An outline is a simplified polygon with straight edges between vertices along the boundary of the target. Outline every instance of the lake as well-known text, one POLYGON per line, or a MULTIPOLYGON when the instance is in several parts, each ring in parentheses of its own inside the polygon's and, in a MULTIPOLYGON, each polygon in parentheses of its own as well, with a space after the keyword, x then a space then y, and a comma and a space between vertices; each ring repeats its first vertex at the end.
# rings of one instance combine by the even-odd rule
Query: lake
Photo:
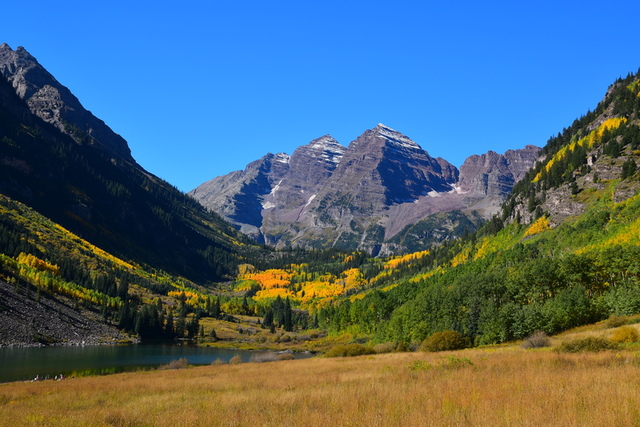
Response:
MULTIPOLYGON (((267 352, 200 347, 187 344, 182 345, 170 344, 135 344, 115 346, 64 346, 0 348, 0 382, 18 381, 34 379, 37 374, 40 378, 53 377, 62 374, 66 377, 109 374, 129 371, 154 369, 175 360, 186 358, 191 365, 207 365, 218 359, 227 362, 236 354, 241 356, 243 362, 248 362, 253 354, 267 352)), ((310 354, 293 354, 297 358, 310 357, 310 354)))

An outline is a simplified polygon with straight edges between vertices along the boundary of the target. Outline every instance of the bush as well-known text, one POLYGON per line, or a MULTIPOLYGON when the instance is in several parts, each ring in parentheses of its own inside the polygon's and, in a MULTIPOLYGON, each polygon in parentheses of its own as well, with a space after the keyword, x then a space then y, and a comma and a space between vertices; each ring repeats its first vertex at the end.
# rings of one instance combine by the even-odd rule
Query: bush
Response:
POLYGON ((213 361, 212 361, 211 365, 216 366, 222 365, 226 363, 220 358, 218 358, 213 361))
POLYGON ((637 329, 631 326, 623 326, 616 330, 611 337, 611 341, 617 343, 631 343, 636 342, 640 340, 640 335, 637 329))
POLYGON ((369 354, 374 354, 376 353, 374 349, 370 347, 361 344, 353 343, 349 344, 336 346, 331 349, 326 353, 325 352, 325 357, 350 357, 369 354))
POLYGON ((293 354, 289 353, 282 353, 277 355, 276 360, 279 361, 294 360, 295 358, 293 354))
POLYGON ((561 352, 575 353, 578 352, 595 352, 609 350, 614 350, 618 348, 617 344, 600 337, 589 337, 585 338, 575 339, 574 340, 563 343, 555 350, 561 352))
POLYGON ((277 360, 277 354, 273 352, 269 352, 265 353, 256 353, 252 354, 250 358, 250 362, 257 363, 272 362, 277 360))
POLYGON ((522 343, 522 348, 528 349, 549 347, 551 344, 551 340, 545 332, 541 331, 535 331, 530 337, 526 338, 523 344, 522 343))
POLYGON ((237 364, 241 364, 242 363, 242 359, 240 355, 236 354, 230 359, 229 364, 233 364, 233 365, 237 364))
POLYGON ((387 343, 382 343, 378 344, 373 347, 374 351, 379 354, 388 353, 394 352, 396 348, 396 344, 393 342, 385 342, 387 343))
POLYGON ((188 360, 185 358, 181 358, 177 360, 174 360, 165 365, 160 366, 158 369, 162 370, 183 369, 184 369, 188 367, 188 360))
POLYGON ((607 328, 616 328, 626 324, 628 321, 627 317, 623 316, 619 316, 611 315, 607 320, 605 324, 607 328))
POLYGON ((469 347, 469 340, 457 331, 447 330, 448 331, 436 332, 423 341, 420 347, 420 351, 429 352, 435 352, 461 349, 469 347))

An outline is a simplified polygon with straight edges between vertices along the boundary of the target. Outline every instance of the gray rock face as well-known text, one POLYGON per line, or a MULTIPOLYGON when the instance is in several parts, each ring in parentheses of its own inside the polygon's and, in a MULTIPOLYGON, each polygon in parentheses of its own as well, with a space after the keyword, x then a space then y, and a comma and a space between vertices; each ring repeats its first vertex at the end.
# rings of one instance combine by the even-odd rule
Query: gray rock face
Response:
POLYGON ((509 150, 503 155, 490 151, 482 155, 473 155, 466 159, 460 170, 460 179, 459 186, 462 191, 489 196, 507 196, 514 186, 534 164, 540 150, 537 146, 528 145, 522 150, 509 150))
POLYGON ((188 194, 200 201, 205 207, 218 213, 237 226, 243 232, 261 241, 262 213, 265 206, 263 200, 276 186, 289 169, 289 156, 282 153, 276 155, 269 153, 262 158, 249 164, 244 171, 236 171, 224 176, 217 177, 201 185, 188 194))
MULTIPOLYGON (((460 171, 444 159, 434 158, 408 137, 380 123, 375 129, 366 131, 346 148, 327 135, 299 148, 284 162, 286 155, 281 154, 280 166, 274 168, 271 154, 239 171, 209 181, 188 193, 207 207, 221 214, 259 241, 280 247, 290 245, 304 247, 335 247, 373 251, 409 225, 417 223, 433 214, 457 210, 478 211, 474 215, 487 218, 494 214, 513 186, 534 163, 539 149, 530 145, 522 150, 509 150, 504 156, 493 152, 468 158, 460 171)), ((458 216, 465 219, 469 214, 458 216)))
POLYGON ((94 144, 101 147, 113 157, 135 163, 125 140, 110 129, 106 124, 84 108, 76 97, 66 87, 61 84, 22 47, 18 47, 14 52, 6 43, 0 46, 0 71, 11 83, 19 97, 26 101, 32 113, 74 138, 76 142, 94 144))

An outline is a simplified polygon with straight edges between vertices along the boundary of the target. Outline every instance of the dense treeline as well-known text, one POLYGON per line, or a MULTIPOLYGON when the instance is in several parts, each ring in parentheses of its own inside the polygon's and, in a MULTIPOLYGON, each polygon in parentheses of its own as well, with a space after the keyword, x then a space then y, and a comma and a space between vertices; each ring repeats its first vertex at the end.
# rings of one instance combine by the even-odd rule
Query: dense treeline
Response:
POLYGON ((622 315, 637 313, 640 308, 640 248, 613 247, 597 255, 570 255, 554 258, 539 253, 534 246, 519 245, 511 250, 495 253, 480 260, 465 264, 410 285, 399 286, 387 292, 376 291, 359 300, 347 301, 319 312, 320 325, 334 331, 346 331, 374 336, 378 341, 421 341, 436 331, 457 330, 477 345, 524 338, 538 330, 554 333, 579 325, 603 319, 611 314, 622 315))

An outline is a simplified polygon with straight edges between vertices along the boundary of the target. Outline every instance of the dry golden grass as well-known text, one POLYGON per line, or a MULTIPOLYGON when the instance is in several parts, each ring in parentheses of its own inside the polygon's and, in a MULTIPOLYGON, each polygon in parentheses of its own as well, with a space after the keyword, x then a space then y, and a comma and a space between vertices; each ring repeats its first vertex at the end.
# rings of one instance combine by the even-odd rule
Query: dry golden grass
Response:
POLYGON ((627 351, 592 354, 560 354, 545 350, 523 350, 514 346, 492 349, 477 349, 446 353, 400 353, 350 358, 324 359, 320 358, 279 362, 199 367, 182 370, 143 372, 35 383, 13 383, 0 385, 0 425, 133 426, 426 426, 434 425, 508 426, 628 426, 640 424, 640 366, 636 353, 627 351))

